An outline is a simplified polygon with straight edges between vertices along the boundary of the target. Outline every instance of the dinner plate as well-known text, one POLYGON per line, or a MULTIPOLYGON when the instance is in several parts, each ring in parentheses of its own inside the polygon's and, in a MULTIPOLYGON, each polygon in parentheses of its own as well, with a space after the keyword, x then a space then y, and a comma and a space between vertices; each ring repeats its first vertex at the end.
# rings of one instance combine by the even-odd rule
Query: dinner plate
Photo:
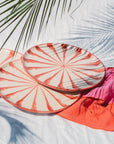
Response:
POLYGON ((21 59, 13 61, 6 64, 0 69, 0 91, 4 99, 11 104, 23 110, 39 113, 52 113, 60 111, 66 108, 75 102, 76 102, 80 95, 79 93, 74 94, 69 94, 61 92, 58 92, 54 90, 48 88, 42 85, 38 84, 38 82, 33 79, 25 70, 23 66, 22 59, 21 57, 21 59))
POLYGON ((23 58, 23 62, 27 72, 33 76, 39 83, 57 90, 68 91, 78 91, 88 89, 93 87, 100 83, 103 79, 105 74, 105 68, 101 61, 95 56, 91 53, 81 48, 74 46, 66 44, 54 43, 47 43, 45 44, 37 45, 31 48, 24 54, 23 58))

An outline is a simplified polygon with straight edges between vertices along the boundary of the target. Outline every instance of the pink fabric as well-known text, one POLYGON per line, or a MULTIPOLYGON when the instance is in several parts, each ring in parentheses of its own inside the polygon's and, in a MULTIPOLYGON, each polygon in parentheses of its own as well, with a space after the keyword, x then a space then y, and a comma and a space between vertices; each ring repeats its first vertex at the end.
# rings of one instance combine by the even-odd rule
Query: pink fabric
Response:
POLYGON ((107 103, 114 103, 114 67, 108 67, 110 68, 106 68, 106 74, 104 80, 100 85, 95 88, 91 89, 88 93, 86 90, 86 94, 84 91, 84 94, 83 92, 84 96, 88 97, 92 97, 101 99, 105 101, 107 103))
POLYGON ((100 129, 110 131, 114 131, 114 68, 110 68, 112 67, 106 69, 106 74, 103 82, 95 88, 92 89, 88 91, 86 89, 86 91, 82 93, 82 97, 75 103, 66 109, 58 113, 58 115, 71 121, 74 122, 88 126, 95 129, 100 129))

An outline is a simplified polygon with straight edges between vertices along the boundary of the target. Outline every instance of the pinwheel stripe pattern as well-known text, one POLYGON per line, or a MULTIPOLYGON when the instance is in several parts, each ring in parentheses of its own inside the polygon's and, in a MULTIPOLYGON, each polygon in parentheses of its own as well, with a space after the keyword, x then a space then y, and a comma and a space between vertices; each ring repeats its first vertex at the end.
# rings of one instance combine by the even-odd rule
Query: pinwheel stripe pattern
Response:
POLYGON ((33 47, 26 52, 23 58, 23 62, 26 69, 28 73, 29 73, 40 83, 47 86, 58 90, 69 91, 75 91, 82 90, 94 87, 95 86, 103 80, 105 74, 105 70, 104 66, 100 60, 95 56, 89 52, 85 50, 71 45, 55 43, 48 43, 46 44, 38 45, 33 47))
POLYGON ((30 111, 30 112, 49 113, 53 113, 61 110, 64 109, 75 102, 77 102, 76 101, 80 95, 81 94, 78 94, 72 95, 56 91, 43 86, 43 85, 38 84, 37 80, 36 82, 28 73, 27 74, 23 66, 22 59, 23 58, 10 62, 4 65, 0 70, 0 91, 4 99, 13 105, 24 110, 30 111))

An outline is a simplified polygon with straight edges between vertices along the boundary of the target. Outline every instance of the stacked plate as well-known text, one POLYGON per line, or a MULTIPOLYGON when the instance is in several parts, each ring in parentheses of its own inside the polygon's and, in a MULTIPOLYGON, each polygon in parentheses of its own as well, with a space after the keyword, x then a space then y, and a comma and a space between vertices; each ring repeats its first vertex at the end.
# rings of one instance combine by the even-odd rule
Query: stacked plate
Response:
POLYGON ((13 105, 23 110, 40 113, 53 113, 61 111, 68 107, 74 103, 77 102, 81 95, 81 91, 92 88, 99 84, 103 79, 105 75, 105 68, 101 61, 95 56, 89 52, 83 49, 71 45, 56 43, 48 43, 44 44, 38 45, 27 50, 24 55, 18 54, 14 57, 13 56, 14 51, 2 49, 0 52, 0 92, 2 97, 7 101, 13 105))

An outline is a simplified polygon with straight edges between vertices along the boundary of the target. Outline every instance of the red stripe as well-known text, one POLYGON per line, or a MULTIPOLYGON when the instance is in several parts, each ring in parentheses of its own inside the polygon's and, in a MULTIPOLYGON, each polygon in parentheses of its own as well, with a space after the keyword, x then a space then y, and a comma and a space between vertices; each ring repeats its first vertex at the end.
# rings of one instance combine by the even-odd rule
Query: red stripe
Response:
POLYGON ((28 83, 28 80, 27 82, 14 80, 9 79, 5 78, 1 78, 0 76, 0 81, 9 81, 22 83, 28 83))
POLYGON ((51 60, 41 56, 35 53, 34 53, 30 50, 27 52, 31 55, 36 56, 43 59, 47 61, 49 61, 53 63, 55 62, 51 60))
MULTIPOLYGON (((101 64, 100 60, 97 60, 96 62, 85 64, 77 64, 77 63, 74 65, 80 65, 89 66, 87 65, 91 66, 90 65, 96 66, 100 64, 101 64)), ((73 63, 74 63, 74 62, 73 61, 73 63)))
POLYGON ((53 63, 48 63, 35 60, 31 59, 28 59, 24 58, 24 60, 28 63, 36 63, 45 64, 52 65, 56 65, 54 63, 52 64, 53 63))
POLYGON ((78 62, 83 60, 88 59, 92 57, 92 54, 90 52, 88 55, 83 58, 80 59, 70 63, 70 64, 78 62))
POLYGON ((9 98, 17 93, 21 92, 30 88, 32 87, 30 85, 29 87, 19 90, 15 92, 9 93, 11 94, 6 94, 5 97, 9 98))
POLYGON ((6 71, 2 68, 0 68, 0 72, 2 73, 11 75, 15 77, 20 78, 27 81, 31 81, 29 80, 24 78, 16 75, 7 71, 6 71))
POLYGON ((22 103, 27 96, 36 88, 36 87, 36 86, 32 88, 34 89, 32 89, 20 100, 15 103, 18 105, 22 105, 22 103))
POLYGON ((63 80, 64 74, 64 70, 63 70, 60 82, 58 85, 58 87, 63 88, 63 80))
POLYGON ((52 107, 50 105, 44 92, 42 88, 41 89, 41 90, 45 98, 48 110, 50 111, 54 111, 52 107))
MULTIPOLYGON (((69 59, 67 63, 68 63, 73 59, 82 53, 82 51, 78 51, 80 52, 76 52, 74 56, 70 59, 69 59)), ((76 50, 77 50, 77 49, 76 48, 76 50)))
POLYGON ((37 110, 37 105, 36 100, 38 93, 38 88, 37 86, 36 91, 33 102, 32 107, 33 110, 37 110))
MULTIPOLYGON (((20 72, 25 75, 24 76, 27 76, 28 78, 31 79, 31 81, 33 81, 32 77, 26 73, 23 72, 22 70, 19 69, 18 67, 15 66, 13 63, 13 62, 10 62, 9 65, 20 72)), ((30 80, 29 81, 30 81, 30 80)))
POLYGON ((11 52, 9 53, 7 58, 4 58, 6 59, 1 62, 3 63, 0 63, 0 65, 1 65, 11 58, 13 56, 14 52, 13 51, 9 51, 11 52))
POLYGON ((60 70, 57 72, 46 80, 43 82, 49 84, 50 82, 61 70, 60 70))
POLYGON ((26 86, 30 86, 30 84, 26 85, 20 85, 16 86, 4 87, 0 87, 0 90, 3 90, 1 91, 6 90, 12 88, 22 87, 26 86))
MULTIPOLYGON (((53 43, 48 43, 47 45, 55 54, 61 63, 62 61, 59 56, 58 53, 57 54, 55 47, 51 44, 53 43)), ((56 59, 56 61, 57 61, 57 60, 56 59)))
POLYGON ((46 53, 46 52, 41 49, 39 48, 41 47, 35 46, 36 50, 41 52, 46 55, 52 59, 56 62, 57 60, 52 57, 46 53))
POLYGON ((74 89, 79 90, 79 87, 77 86, 76 85, 73 81, 71 77, 68 72, 69 71, 66 71, 70 80, 71 83, 73 88, 76 88, 74 89))
POLYGON ((65 57, 67 50, 67 45, 65 44, 61 44, 62 49, 63 53, 63 63, 65 63, 65 57))
POLYGON ((72 74, 73 73, 77 76, 84 81, 89 85, 93 85, 93 83, 88 81, 76 73, 75 74, 72 70, 72 74))
POLYGON ((94 79, 98 80, 102 78, 102 77, 93 76, 83 72, 77 70, 72 68, 72 70, 74 70, 76 72, 82 73, 83 74, 93 79, 94 79))
POLYGON ((52 70, 39 74, 35 75, 35 77, 39 78, 39 77, 49 73, 57 70, 59 68, 55 68, 57 69, 52 70))
MULTIPOLYGON (((57 101, 62 107, 66 107, 67 105, 62 103, 59 99, 54 96, 50 91, 45 88, 44 89, 57 101)), ((58 94, 59 94, 59 93, 58 92, 58 94)))
POLYGON ((100 73, 98 72, 102 72, 106 69, 104 67, 102 68, 96 69, 92 69, 80 68, 75 66, 71 66, 74 68, 84 70, 97 72, 100 73))
POLYGON ((42 69, 47 68, 45 69, 50 68, 54 68, 56 66, 49 66, 45 67, 27 67, 28 70, 37 69, 42 69))

